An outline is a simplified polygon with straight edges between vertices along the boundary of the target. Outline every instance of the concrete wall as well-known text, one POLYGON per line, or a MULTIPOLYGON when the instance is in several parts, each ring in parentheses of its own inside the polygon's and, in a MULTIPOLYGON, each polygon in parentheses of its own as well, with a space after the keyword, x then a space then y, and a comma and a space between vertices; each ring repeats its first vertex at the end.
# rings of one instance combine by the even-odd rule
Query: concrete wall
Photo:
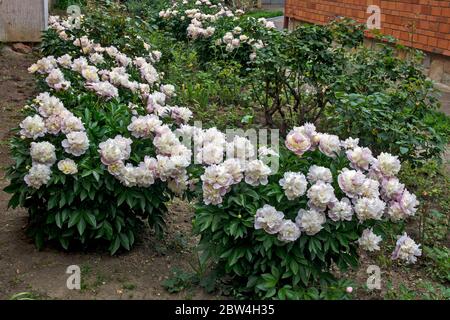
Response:
POLYGON ((0 42, 39 42, 41 37, 41 32, 46 28, 48 16, 48 0, 0 0, 0 42))

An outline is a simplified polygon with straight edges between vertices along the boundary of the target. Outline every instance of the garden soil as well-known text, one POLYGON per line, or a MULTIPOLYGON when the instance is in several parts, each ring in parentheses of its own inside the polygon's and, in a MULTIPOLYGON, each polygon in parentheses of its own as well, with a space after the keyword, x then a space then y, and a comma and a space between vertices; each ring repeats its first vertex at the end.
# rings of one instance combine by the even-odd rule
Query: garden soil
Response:
MULTIPOLYGON (((181 201, 176 201, 170 205, 168 216, 168 231, 164 240, 157 239, 149 230, 130 252, 111 257, 106 251, 95 250, 79 252, 65 252, 55 247, 47 246, 41 251, 37 250, 32 240, 26 236, 27 214, 24 209, 8 210, 7 205, 10 196, 1 190, 0 195, 0 299, 9 299, 17 293, 30 292, 34 298, 47 299, 217 299, 222 297, 212 294, 207 294, 202 288, 192 287, 172 295, 162 287, 162 283, 173 275, 174 267, 192 274, 198 266, 195 251, 197 240, 191 236, 191 223, 194 213, 189 205, 181 201), (70 265, 78 265, 81 270, 81 290, 69 290, 65 284, 69 276, 66 271, 70 265)), ((19 111, 26 103, 27 99, 34 97, 37 93, 32 75, 28 74, 27 68, 38 58, 32 54, 17 53, 5 45, 0 50, 0 106, 1 110, 0 123, 0 186, 2 190, 8 183, 5 177, 5 168, 12 163, 8 151, 8 141, 11 136, 10 129, 16 126, 23 119, 19 111)), ((358 289, 354 298, 371 299, 380 299, 386 292, 386 279, 390 279, 395 287, 402 282, 413 286, 425 276, 419 265, 404 269, 388 266, 382 274, 382 290, 369 292, 358 289)), ((363 255, 361 269, 342 276, 356 280, 359 287, 363 286, 368 276, 366 270, 368 265, 385 263, 363 255)))

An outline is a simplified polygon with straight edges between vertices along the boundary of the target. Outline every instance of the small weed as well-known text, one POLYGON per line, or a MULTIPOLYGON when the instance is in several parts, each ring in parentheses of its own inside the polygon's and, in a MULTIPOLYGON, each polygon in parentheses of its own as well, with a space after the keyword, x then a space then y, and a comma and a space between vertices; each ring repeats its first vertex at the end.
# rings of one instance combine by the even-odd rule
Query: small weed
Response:
POLYGON ((172 293, 176 293, 192 287, 194 284, 198 283, 198 280, 194 274, 190 273, 178 268, 172 268, 172 276, 164 281, 162 285, 168 292, 172 293))
POLYGON ((124 283, 122 286, 123 289, 126 290, 135 290, 137 286, 133 283, 124 283))

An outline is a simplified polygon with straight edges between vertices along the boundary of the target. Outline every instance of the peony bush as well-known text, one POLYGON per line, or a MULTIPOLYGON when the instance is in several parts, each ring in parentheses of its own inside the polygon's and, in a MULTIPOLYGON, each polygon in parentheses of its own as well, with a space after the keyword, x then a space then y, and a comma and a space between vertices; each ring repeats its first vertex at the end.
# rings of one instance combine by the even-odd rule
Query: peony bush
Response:
MULTIPOLYGON (((290 131, 279 153, 264 146, 258 150, 260 154, 270 155, 266 162, 251 159, 257 149, 250 141, 242 140, 230 148, 240 149, 240 154, 249 157, 229 158, 222 163, 207 166, 202 177, 202 203, 196 205, 195 232, 201 236, 200 247, 203 252, 203 259, 212 259, 223 274, 230 276, 237 291, 249 297, 260 298, 300 299, 305 297, 307 287, 318 285, 328 285, 334 281, 333 269, 345 270, 358 264, 359 250, 378 251, 387 237, 385 230, 390 229, 393 223, 398 223, 414 215, 419 204, 415 195, 409 192, 397 178, 401 165, 397 157, 384 152, 376 156, 368 148, 360 146, 358 139, 350 138, 342 141, 337 136, 318 132, 313 124, 305 124, 290 131), (268 164, 278 157, 280 170, 273 172, 268 164)), ((407 263, 414 263, 421 252, 419 246, 404 233, 398 240, 391 259, 399 259, 407 263)))
POLYGON ((23 108, 25 119, 21 122, 11 143, 12 156, 15 162, 9 169, 8 174, 11 184, 4 190, 12 194, 10 207, 27 207, 30 219, 29 230, 38 247, 51 240, 57 241, 64 249, 78 245, 88 246, 94 243, 105 243, 112 254, 120 248, 130 250, 145 220, 161 235, 164 224, 165 204, 173 194, 182 192, 187 180, 186 169, 190 160, 191 151, 183 145, 173 132, 180 125, 188 121, 193 114, 186 108, 168 105, 170 98, 175 95, 173 85, 163 83, 163 75, 157 72, 155 66, 161 55, 148 47, 143 56, 129 57, 113 46, 104 47, 84 34, 88 32, 67 20, 51 17, 51 33, 56 33, 65 48, 71 48, 64 55, 44 57, 30 67, 29 72, 36 74, 40 86, 44 91, 23 108))
POLYGON ((196 0, 188 0, 184 1, 176 1, 166 8, 158 13, 158 24, 161 29, 167 32, 177 40, 189 42, 195 48, 200 59, 204 64, 211 61, 230 60, 235 60, 245 67, 256 58, 257 51, 266 45, 264 41, 276 33, 274 23, 265 19, 244 16, 244 11, 239 9, 234 10, 226 6, 222 1, 196 0))

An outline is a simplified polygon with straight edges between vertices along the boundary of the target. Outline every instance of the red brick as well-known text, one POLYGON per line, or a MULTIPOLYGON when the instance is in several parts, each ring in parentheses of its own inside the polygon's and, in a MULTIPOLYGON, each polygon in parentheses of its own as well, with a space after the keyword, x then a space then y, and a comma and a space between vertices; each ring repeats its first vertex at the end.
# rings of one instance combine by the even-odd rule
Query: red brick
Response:
POLYGON ((439 32, 445 33, 449 34, 450 32, 450 24, 448 23, 440 23, 439 26, 439 32))
POLYGON ((422 5, 421 8, 420 13, 426 15, 430 15, 431 13, 431 11, 432 7, 428 5, 422 5))
POLYGON ((436 47, 439 40, 438 38, 430 37, 428 39, 428 46, 432 47, 436 47))
POLYGON ((442 12, 442 9, 440 7, 434 6, 433 5, 431 12, 432 15, 435 16, 441 16, 442 12))

